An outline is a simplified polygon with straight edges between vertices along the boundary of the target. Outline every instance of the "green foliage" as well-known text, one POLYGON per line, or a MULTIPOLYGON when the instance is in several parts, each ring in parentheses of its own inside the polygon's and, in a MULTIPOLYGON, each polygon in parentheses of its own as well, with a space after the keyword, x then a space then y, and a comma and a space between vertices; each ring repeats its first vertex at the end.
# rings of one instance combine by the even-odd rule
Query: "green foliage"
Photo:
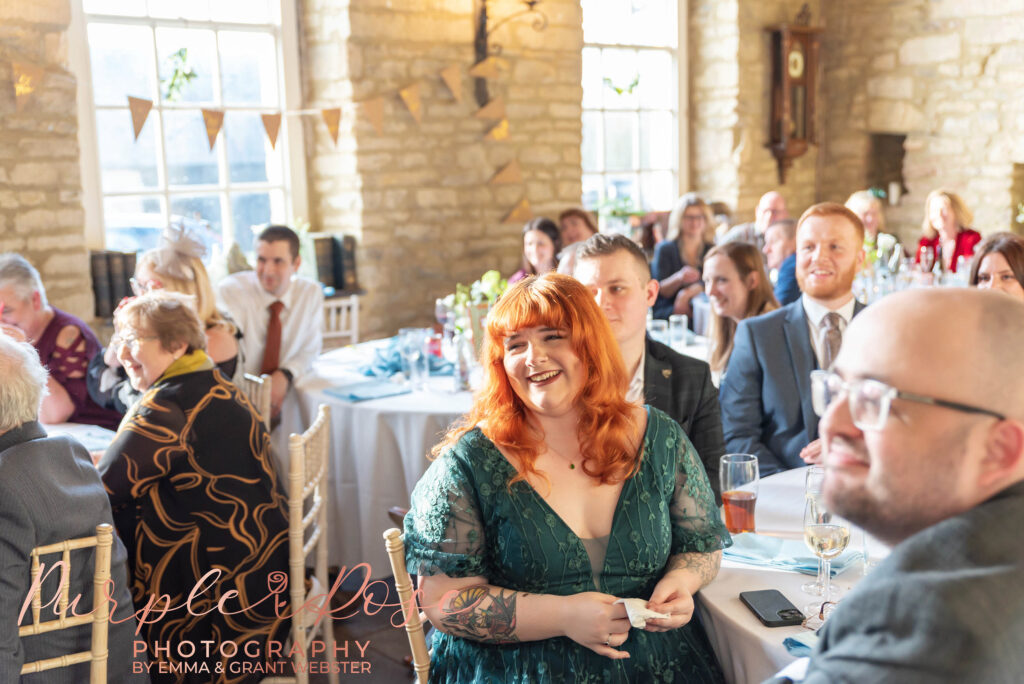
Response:
POLYGON ((638 85, 640 80, 640 76, 638 72, 628 86, 621 87, 616 85, 610 77, 604 77, 603 81, 605 85, 609 87, 619 95, 628 94, 632 94, 638 85))
POLYGON ((170 55, 165 61, 171 68, 171 74, 166 78, 161 79, 160 83, 163 90, 164 101, 172 102, 177 101, 185 87, 198 76, 188 62, 188 49, 183 47, 170 55))
POLYGON ((445 304, 456 312, 456 329, 462 331, 468 328, 468 305, 486 303, 491 307, 508 287, 507 280, 502 278, 500 272, 496 270, 489 270, 478 280, 468 286, 460 283, 456 285, 456 291, 444 298, 445 304))
POLYGON ((598 214, 605 216, 623 217, 638 216, 645 214, 643 210, 637 206, 631 196, 627 195, 606 200, 597 207, 598 214))

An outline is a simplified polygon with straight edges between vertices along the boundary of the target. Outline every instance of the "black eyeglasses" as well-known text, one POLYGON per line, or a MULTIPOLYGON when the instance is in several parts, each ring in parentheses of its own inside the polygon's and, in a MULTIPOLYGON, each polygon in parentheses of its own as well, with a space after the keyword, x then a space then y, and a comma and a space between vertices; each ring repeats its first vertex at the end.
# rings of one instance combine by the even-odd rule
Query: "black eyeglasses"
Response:
POLYGON ((847 382, 834 372, 830 371, 816 370, 811 373, 811 390, 813 407, 817 415, 823 416, 828 408, 841 394, 846 393, 849 402, 851 417, 855 425, 862 430, 878 431, 882 429, 887 421, 892 400, 897 398, 913 402, 943 407, 963 412, 990 416, 1003 421, 1007 416, 990 410, 960 403, 898 390, 877 380, 871 379, 854 380, 847 382))

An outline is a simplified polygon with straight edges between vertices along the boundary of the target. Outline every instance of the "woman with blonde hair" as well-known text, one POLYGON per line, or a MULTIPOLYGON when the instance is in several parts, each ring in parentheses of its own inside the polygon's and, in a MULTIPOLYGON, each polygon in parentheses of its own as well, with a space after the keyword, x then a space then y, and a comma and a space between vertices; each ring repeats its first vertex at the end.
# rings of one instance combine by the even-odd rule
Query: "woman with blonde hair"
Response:
POLYGON ((969 227, 973 220, 973 214, 958 195, 946 190, 933 190, 927 197, 925 205, 925 215, 922 225, 922 236, 919 241, 914 263, 921 263, 923 257, 932 263, 940 262, 943 271, 957 273, 960 257, 969 262, 974 253, 975 246, 981 241, 981 234, 969 227))
POLYGON ((718 245, 706 255, 704 269, 705 288, 711 304, 711 313, 709 322, 711 353, 709 363, 713 371, 724 372, 731 354, 738 322, 743 319, 760 315, 779 308, 760 253, 753 244, 734 241, 718 245))
POLYGON ((695 193, 688 193, 678 200, 669 217, 667 233, 667 239, 657 245, 651 265, 653 277, 659 281, 660 288, 658 297, 653 307, 654 318, 666 319, 673 314, 684 314, 692 316, 691 300, 703 291, 701 280, 703 262, 707 253, 714 245, 714 222, 709 206, 695 193))
POLYGON ((716 576, 722 548, 731 544, 696 452, 677 424, 661 411, 625 401, 628 378, 611 327, 590 292, 575 279, 557 273, 528 278, 507 291, 489 313, 482 357, 485 377, 471 410, 434 450, 436 459, 416 487, 404 526, 409 570, 419 575, 424 607, 434 627, 431 682, 530 681, 652 681, 670 672, 675 682, 719 682, 723 677, 701 627, 693 620, 693 594, 716 576), (632 598, 667 617, 648 620, 645 629, 631 629, 621 598, 632 598))

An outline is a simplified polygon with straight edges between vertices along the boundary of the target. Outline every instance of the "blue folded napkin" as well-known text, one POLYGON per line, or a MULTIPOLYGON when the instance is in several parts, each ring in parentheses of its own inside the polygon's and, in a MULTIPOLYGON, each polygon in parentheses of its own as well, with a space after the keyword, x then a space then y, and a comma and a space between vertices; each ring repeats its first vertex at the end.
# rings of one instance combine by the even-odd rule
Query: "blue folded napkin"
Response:
MULTIPOLYGON (((373 361, 361 367, 360 372, 367 376, 381 378, 388 378, 399 372, 403 372, 403 362, 399 346, 399 337, 388 338, 386 345, 374 350, 375 355, 373 361)), ((429 354, 427 358, 431 375, 451 375, 453 371, 453 364, 445 359, 429 354)))
POLYGON ((389 382, 385 380, 376 379, 356 383, 327 388, 324 392, 335 397, 354 402, 387 397, 409 393, 412 391, 402 385, 389 382))
POLYGON ((796 657, 809 657, 820 638, 816 632, 812 631, 808 631, 795 637, 787 637, 783 642, 784 647, 787 649, 788 653, 796 657))
MULTIPOLYGON (((747 533, 732 536, 733 545, 723 551, 724 557, 739 562, 755 565, 766 566, 813 575, 817 574, 818 560, 802 541, 747 533)), ((862 553, 848 549, 831 562, 832 576, 838 575, 854 563, 860 561, 862 553)))

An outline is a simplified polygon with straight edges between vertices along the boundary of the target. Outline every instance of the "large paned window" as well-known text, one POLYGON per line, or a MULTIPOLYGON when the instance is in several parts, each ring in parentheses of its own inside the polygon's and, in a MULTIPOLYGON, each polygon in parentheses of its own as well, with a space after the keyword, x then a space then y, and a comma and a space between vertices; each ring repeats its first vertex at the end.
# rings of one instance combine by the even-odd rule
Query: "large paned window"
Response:
POLYGON ((584 45, 582 59, 583 93, 582 180, 584 205, 590 208, 610 208, 644 210, 668 210, 678 194, 679 143, 678 50, 679 31, 676 0, 582 0, 584 45))
POLYGON ((82 4, 78 20, 84 39, 88 66, 80 69, 81 98, 87 98, 91 122, 83 122, 83 136, 95 131, 94 145, 83 143, 83 160, 86 201, 95 203, 88 215, 102 225, 104 242, 110 248, 128 251, 152 248, 169 221, 193 225, 214 253, 234 240, 246 252, 252 251, 253 225, 287 221, 294 215, 290 197, 293 186, 289 149, 288 124, 283 124, 274 149, 265 133, 261 114, 285 111, 285 51, 281 0, 73 0, 82 4), (153 107, 138 139, 134 139, 128 96, 152 100, 153 107), (211 150, 201 109, 223 110, 223 127, 211 150), (90 179, 89 164, 96 170, 90 179))

